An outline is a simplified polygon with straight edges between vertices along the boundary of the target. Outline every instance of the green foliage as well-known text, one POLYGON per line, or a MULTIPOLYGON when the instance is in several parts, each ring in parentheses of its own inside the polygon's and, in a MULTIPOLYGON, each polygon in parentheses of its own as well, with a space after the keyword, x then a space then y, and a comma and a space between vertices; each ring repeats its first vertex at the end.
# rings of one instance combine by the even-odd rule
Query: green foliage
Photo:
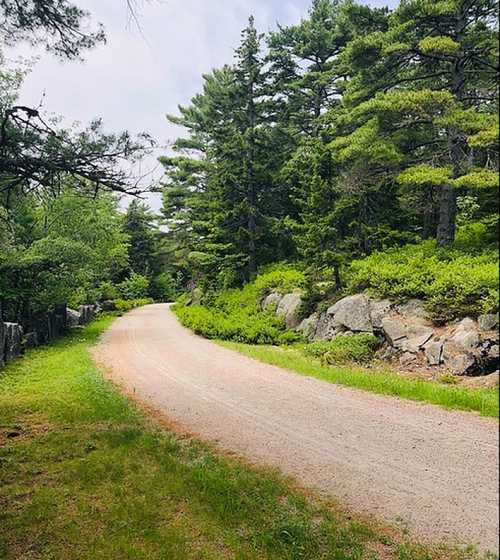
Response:
POLYGON ((163 272, 152 279, 149 292, 153 299, 158 302, 164 302, 166 303, 175 301, 180 292, 180 287, 178 282, 173 277, 171 273, 163 272))
POLYGON ((183 324, 194 332, 210 339, 231 340, 253 344, 272 344, 277 343, 283 330, 282 322, 270 313, 248 313, 248 308, 244 311, 236 311, 229 315, 215 309, 199 306, 194 306, 185 308, 175 307, 175 311, 183 324))
POLYGON ((124 299, 132 300, 137 299, 145 298, 148 296, 149 292, 150 283, 148 278, 142 275, 133 272, 130 276, 117 286, 119 291, 124 299))
POLYGON ((141 299, 117 299, 113 300, 114 307, 119 313, 123 314, 136 308, 146 306, 154 303, 153 299, 147 298, 143 298, 141 299))
POLYGON ((187 307, 177 304, 174 309, 182 323, 196 333, 211 339, 231 340, 256 344, 271 344, 290 343, 298 341, 300 337, 285 333, 284 321, 271 310, 265 311, 261 310, 261 301, 265 296, 274 291, 284 294, 304 285, 305 277, 303 273, 289 266, 283 265, 278 265, 258 275, 255 280, 241 289, 232 289, 217 293, 209 293, 203 299, 204 305, 196 305, 187 307))
POLYGON ((473 317, 485 312, 496 312, 498 308, 498 251, 494 250, 471 254, 457 250, 438 249, 433 241, 418 244, 374 254, 364 259, 353 262, 349 270, 348 277, 349 290, 353 292, 368 290, 378 297, 385 297, 401 300, 412 298, 421 298, 425 300, 429 311, 437 322, 443 322, 468 315, 473 317))
POLYGON ((348 362, 367 363, 373 359, 375 352, 382 343, 376 336, 364 333, 348 336, 339 336, 332 341, 311 343, 305 346, 305 354, 312 357, 319 358, 327 364, 332 364, 348 362))

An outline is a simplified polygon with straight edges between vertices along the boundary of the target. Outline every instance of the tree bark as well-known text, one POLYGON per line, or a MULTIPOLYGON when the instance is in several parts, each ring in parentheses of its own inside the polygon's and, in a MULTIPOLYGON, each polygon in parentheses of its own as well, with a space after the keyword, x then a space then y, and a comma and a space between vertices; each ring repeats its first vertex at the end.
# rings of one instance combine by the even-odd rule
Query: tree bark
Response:
POLYGON ((437 230, 437 242, 440 247, 450 247, 453 243, 455 239, 457 206, 456 191, 455 187, 450 185, 446 185, 441 188, 439 200, 439 222, 437 230))
MULTIPOLYGON (((437 242, 440 247, 449 247, 454 243, 456 230, 457 198, 455 186, 445 184, 441 189, 439 200, 439 221, 437 231, 437 242)), ((462 8, 456 19, 455 34, 453 38, 460 46, 453 63, 452 76, 452 92, 458 103, 462 100, 466 77, 465 72, 465 53, 463 47, 464 34, 467 23, 466 16, 462 8)), ((454 126, 448 130, 448 141, 450 158, 453 169, 453 178, 460 177, 464 161, 467 157, 467 147, 459 132, 454 126)))

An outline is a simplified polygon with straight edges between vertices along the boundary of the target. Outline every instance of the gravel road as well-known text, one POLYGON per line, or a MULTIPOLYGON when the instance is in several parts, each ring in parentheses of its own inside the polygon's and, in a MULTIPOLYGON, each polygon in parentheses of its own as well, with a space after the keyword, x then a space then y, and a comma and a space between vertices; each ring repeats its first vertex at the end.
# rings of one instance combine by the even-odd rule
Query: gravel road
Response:
POLYGON ((187 430, 257 463, 276 467, 305 486, 335 498, 352 511, 371 515, 384 522, 405 524, 413 535, 427 541, 473 544, 498 552, 498 422, 469 413, 451 412, 435 407, 349 389, 304 377, 250 359, 193 335, 179 324, 167 305, 153 305, 136 310, 117 320, 103 338, 96 351, 97 359, 112 372, 113 378, 187 430))

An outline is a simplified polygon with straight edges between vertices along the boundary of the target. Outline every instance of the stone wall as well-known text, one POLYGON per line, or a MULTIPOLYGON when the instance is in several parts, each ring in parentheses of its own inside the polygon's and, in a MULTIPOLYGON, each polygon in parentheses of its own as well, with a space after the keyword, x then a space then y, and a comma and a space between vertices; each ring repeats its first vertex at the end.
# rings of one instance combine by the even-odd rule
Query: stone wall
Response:
POLYGON ((0 367, 21 356, 27 349, 49 343, 66 334, 69 329, 84 326, 94 319, 98 307, 91 305, 80 306, 78 311, 70 310, 64 303, 55 307, 53 312, 34 314, 18 323, 3 321, 0 308, 0 367))

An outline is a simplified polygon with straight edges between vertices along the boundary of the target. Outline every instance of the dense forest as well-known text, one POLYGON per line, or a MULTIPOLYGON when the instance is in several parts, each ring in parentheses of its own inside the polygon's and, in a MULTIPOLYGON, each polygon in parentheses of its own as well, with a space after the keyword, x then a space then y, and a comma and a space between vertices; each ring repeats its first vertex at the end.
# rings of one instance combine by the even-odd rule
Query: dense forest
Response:
POLYGON ((251 17, 232 64, 204 76, 203 91, 169 120, 185 127, 189 133, 175 143, 176 156, 161 158, 167 173, 162 209, 178 265, 199 282, 219 287, 237 285, 254 278, 259 267, 278 261, 300 261, 318 278, 334 278, 337 288, 343 287, 345 268, 352 261, 387 249, 428 240, 424 254, 478 242, 473 251, 482 251, 496 243, 498 219, 498 63, 497 6, 495 1, 404 1, 394 10, 371 8, 348 1, 314 0, 307 18, 292 26, 279 28, 267 35, 260 35, 251 17))
MULTIPOLYGON (((196 286, 207 292, 241 286, 254 279, 258 271, 277 263, 291 263, 302 271, 310 282, 327 282, 333 291, 358 291, 372 287, 385 297, 421 297, 434 301, 434 313, 453 316, 498 310, 498 171, 498 57, 497 4, 494 0, 405 0, 396 9, 372 8, 349 1, 314 0, 306 19, 261 35, 251 17, 232 63, 203 76, 203 90, 168 120, 185 128, 186 133, 161 160, 166 172, 161 184, 144 186, 130 169, 155 146, 149 135, 106 134, 99 119, 82 128, 63 128, 59 120, 47 120, 40 110, 19 105, 18 93, 29 67, 0 59, 0 296, 4 317, 13 320, 48 309, 63 301, 72 306, 103 300, 149 298, 165 302, 196 286), (138 196, 149 188, 162 192, 162 212, 156 216, 138 196)), ((63 1, 58 12, 36 12, 34 4, 0 0, 3 17, 0 34, 4 47, 20 39, 41 45, 60 59, 74 60, 105 39, 100 26, 88 27, 88 14, 63 1)))

